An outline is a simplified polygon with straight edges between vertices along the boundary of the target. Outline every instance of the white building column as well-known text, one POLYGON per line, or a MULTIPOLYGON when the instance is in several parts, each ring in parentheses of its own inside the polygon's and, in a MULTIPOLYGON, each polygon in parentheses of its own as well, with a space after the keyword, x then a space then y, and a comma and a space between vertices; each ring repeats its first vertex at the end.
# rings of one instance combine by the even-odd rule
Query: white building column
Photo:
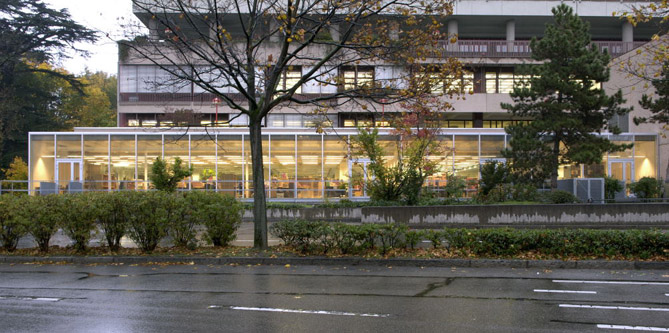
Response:
POLYGON ((632 24, 628 21, 624 21, 622 25, 622 33, 623 51, 626 52, 632 49, 633 47, 633 40, 634 42, 633 31, 634 29, 632 24))
POLYGON ((450 40, 454 37, 458 38, 458 21, 456 20, 449 20, 447 25, 448 31, 448 44, 447 49, 450 51, 458 51, 457 41, 456 39, 456 43, 451 43, 450 40))
POLYGON ((507 48, 507 52, 516 52, 515 45, 515 20, 510 20, 506 22, 506 34, 507 48))

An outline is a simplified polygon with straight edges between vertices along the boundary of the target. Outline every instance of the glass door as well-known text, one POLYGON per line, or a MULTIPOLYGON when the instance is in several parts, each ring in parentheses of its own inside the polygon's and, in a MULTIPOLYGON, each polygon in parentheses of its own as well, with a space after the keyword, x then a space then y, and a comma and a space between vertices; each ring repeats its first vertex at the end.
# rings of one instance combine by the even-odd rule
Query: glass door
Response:
POLYGON ((634 159, 611 159, 608 163, 608 172, 609 176, 614 178, 622 182, 625 189, 625 195, 628 196, 629 192, 626 186, 634 181, 634 159))
POLYGON ((82 171, 82 160, 57 160, 55 173, 56 175, 56 181, 59 193, 73 192, 73 191, 77 192, 83 190, 81 179, 82 171))

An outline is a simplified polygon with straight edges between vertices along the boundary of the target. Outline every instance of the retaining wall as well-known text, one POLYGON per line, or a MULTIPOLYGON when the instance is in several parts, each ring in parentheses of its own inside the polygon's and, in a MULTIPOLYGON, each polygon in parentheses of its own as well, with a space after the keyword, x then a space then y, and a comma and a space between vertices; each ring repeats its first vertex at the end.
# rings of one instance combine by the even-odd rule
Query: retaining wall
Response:
MULTIPOLYGON (((405 223, 418 228, 440 228, 445 226, 460 227, 501 227, 505 226, 529 228, 556 227, 619 228, 637 227, 642 228, 669 228, 669 203, 632 203, 628 204, 577 204, 555 205, 465 205, 413 207, 384 207, 268 209, 268 221, 296 218, 355 223, 405 223)), ((252 211, 246 211, 243 218, 248 221, 252 221, 252 211)))

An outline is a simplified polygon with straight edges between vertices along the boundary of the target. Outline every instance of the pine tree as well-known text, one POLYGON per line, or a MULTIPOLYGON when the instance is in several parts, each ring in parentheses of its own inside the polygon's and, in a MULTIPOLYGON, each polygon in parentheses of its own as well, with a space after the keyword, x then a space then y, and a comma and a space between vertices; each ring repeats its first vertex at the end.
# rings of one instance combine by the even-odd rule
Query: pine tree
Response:
POLYGON ((665 127, 669 124, 669 62, 665 62, 662 68, 662 73, 660 78, 654 79, 652 80, 652 84, 656 91, 658 97, 654 99, 645 93, 639 103, 644 109, 648 110, 653 114, 649 117, 635 117, 634 120, 635 124, 650 122, 651 123, 663 123, 665 127))
POLYGON ((620 90, 609 97, 603 90, 600 84, 609 80, 609 70, 607 65, 611 57, 605 52, 601 52, 591 43, 588 24, 575 15, 571 7, 563 4, 553 8, 554 24, 548 24, 541 40, 533 38, 531 42, 532 58, 542 64, 528 68, 531 78, 516 85, 511 95, 514 104, 503 103, 502 107, 515 116, 532 118, 532 123, 507 127, 507 131, 512 137, 510 142, 511 150, 505 152, 516 174, 532 177, 534 182, 544 180, 535 177, 550 177, 552 189, 557 187, 558 168, 560 164, 581 163, 585 164, 600 163, 604 153, 626 149, 627 145, 617 145, 598 135, 602 130, 607 129, 616 134, 620 130, 607 122, 613 115, 624 115, 632 109, 619 106, 624 102, 620 90))

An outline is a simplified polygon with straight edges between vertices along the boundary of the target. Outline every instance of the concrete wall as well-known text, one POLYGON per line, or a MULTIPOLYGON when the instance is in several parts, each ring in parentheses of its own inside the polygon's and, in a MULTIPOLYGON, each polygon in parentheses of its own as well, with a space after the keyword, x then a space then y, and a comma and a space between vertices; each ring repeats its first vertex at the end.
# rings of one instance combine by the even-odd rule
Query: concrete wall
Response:
MULTIPOLYGON (((418 207, 390 207, 330 208, 272 209, 268 209, 268 221, 297 218, 355 223, 406 223, 415 228, 470 227, 501 227, 506 226, 530 228, 582 227, 587 228, 669 228, 669 203, 632 203, 628 204, 528 205, 496 205, 474 206, 465 205, 418 207)), ((244 221, 251 221, 253 216, 251 211, 245 211, 244 221)))

